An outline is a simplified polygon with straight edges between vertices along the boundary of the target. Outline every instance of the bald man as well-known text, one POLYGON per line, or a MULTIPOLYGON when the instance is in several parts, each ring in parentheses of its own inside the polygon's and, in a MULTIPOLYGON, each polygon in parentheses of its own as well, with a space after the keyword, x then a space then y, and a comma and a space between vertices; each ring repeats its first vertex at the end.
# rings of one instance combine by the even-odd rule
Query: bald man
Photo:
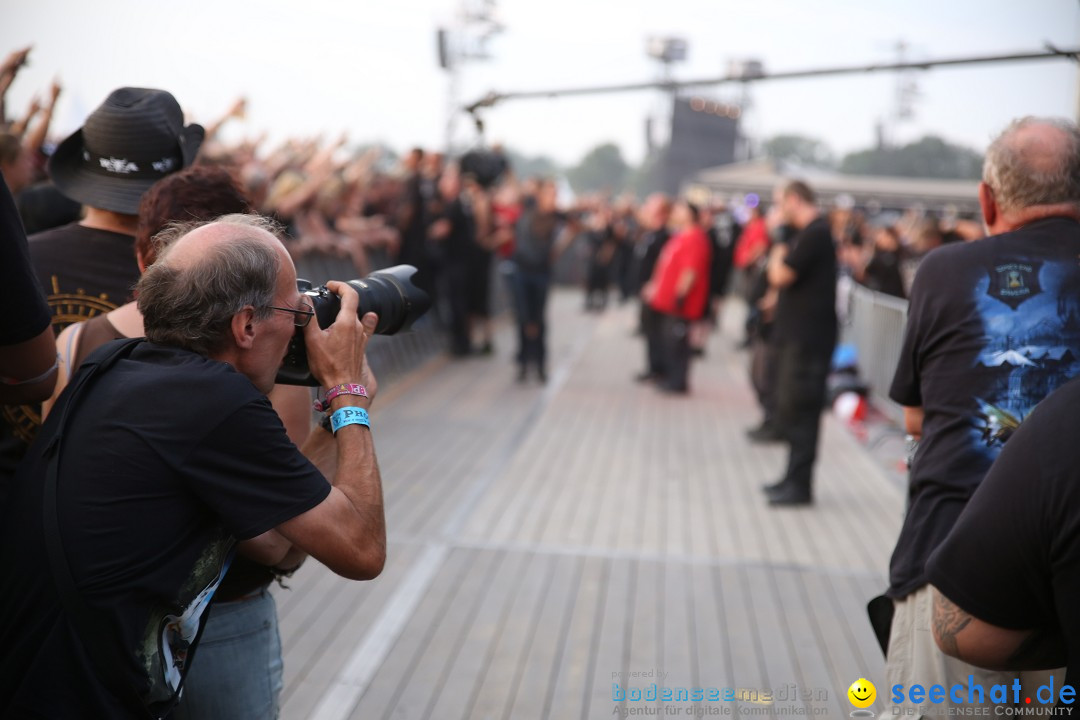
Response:
POLYGON ((293 263, 269 224, 254 216, 232 215, 209 224, 175 230, 178 236, 139 282, 137 292, 147 340, 120 340, 102 347, 88 358, 56 405, 3 503, 0 553, 0 717, 128 717, 165 716, 175 703, 213 593, 237 551, 270 566, 292 567, 306 552, 346 578, 369 579, 379 575, 385 561, 385 528, 381 484, 366 412, 377 387, 363 356, 377 319, 372 313, 357 319, 357 293, 342 283, 328 283, 341 299, 341 311, 331 327, 322 331, 297 287, 293 263), (318 428, 304 446, 308 458, 292 443, 266 397, 297 327, 302 327, 311 371, 325 386, 353 385, 330 401, 335 435, 318 428))
MULTIPOLYGON (((909 506, 891 561, 889 595, 895 610, 886 663, 887 686, 967 684, 970 675, 987 687, 999 683, 1011 684, 1018 674, 983 670, 940 652, 932 635, 933 606, 927 571, 928 557, 942 544, 1012 433, 1042 399, 1080 372, 1080 131, 1072 122, 1028 117, 1014 122, 988 147, 979 194, 982 215, 991 237, 971 243, 944 246, 926 255, 912 286, 903 348, 889 395, 904 407, 908 433, 921 438, 910 469, 909 506)), ((948 597, 973 598, 978 591, 964 581, 968 574, 943 579, 948 597)), ((922 711, 906 693, 896 705, 911 715, 922 711)), ((1013 528, 994 525, 984 531, 1003 534, 998 540, 1020 536, 1013 528)), ((1021 675, 1021 681, 1041 685, 1044 678, 1021 675)), ((994 605, 987 597, 972 612, 994 605)), ((1041 589, 1029 588, 1034 603, 1041 589)), ((976 566, 976 556, 961 561, 976 566)), ((977 559, 994 562, 995 555, 977 559)), ((992 544, 983 541, 980 553, 992 544)))

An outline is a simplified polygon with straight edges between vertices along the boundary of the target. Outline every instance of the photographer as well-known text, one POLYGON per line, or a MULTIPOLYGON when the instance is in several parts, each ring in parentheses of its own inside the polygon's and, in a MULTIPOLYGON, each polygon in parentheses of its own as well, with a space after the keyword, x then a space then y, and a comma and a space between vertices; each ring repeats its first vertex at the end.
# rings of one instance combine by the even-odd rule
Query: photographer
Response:
MULTIPOLYGON (((283 670, 275 600, 269 590, 270 583, 295 567, 274 570, 241 556, 234 560, 215 595, 214 610, 206 624, 200 643, 199 662, 187 676, 182 701, 172 715, 173 720, 248 720, 276 717, 283 684, 283 670)), ((163 248, 154 238, 173 222, 211 220, 227 214, 249 212, 250 204, 226 169, 209 165, 193 165, 158 181, 141 199, 134 251, 141 272, 153 265, 163 248)), ((59 374, 53 397, 41 406, 45 419, 74 371, 97 348, 114 339, 144 337, 143 319, 134 300, 113 310, 67 327, 56 339, 59 352, 59 374)), ((268 396, 292 441, 301 447, 311 431, 312 406, 309 388, 277 384, 268 396)))
POLYGON ((0 635, 7 645, 0 662, 0 716, 163 717, 171 710, 194 655, 209 603, 236 550, 267 565, 289 568, 307 553, 344 577, 370 580, 383 570, 386 548, 382 488, 366 413, 377 386, 363 355, 378 320, 372 312, 357 318, 358 295, 344 283, 327 284, 340 298, 340 313, 325 331, 312 321, 313 309, 298 290, 293 262, 267 222, 253 216, 231 215, 208 224, 184 228, 137 284, 138 300, 148 340, 118 340, 94 352, 72 378, 19 471, 4 503, 0 554, 0 635), (296 327, 302 327, 310 370, 323 385, 347 387, 329 401, 335 434, 316 428, 302 452, 291 442, 267 398, 296 327))

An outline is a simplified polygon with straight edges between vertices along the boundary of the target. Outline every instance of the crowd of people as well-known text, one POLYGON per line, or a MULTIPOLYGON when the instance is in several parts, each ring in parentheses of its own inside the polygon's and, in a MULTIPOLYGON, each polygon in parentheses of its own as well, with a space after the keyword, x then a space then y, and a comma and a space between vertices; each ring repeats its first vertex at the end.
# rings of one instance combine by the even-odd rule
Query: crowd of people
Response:
POLYGON ((823 214, 810 187, 796 180, 778 189, 770 212, 755 208, 735 247, 734 265, 747 281, 753 378, 766 419, 750 432, 751 440, 789 442, 789 463, 782 481, 764 488, 771 504, 800 505, 812 503, 811 478, 828 363, 836 338, 835 300, 838 274, 846 274, 876 291, 909 299, 907 325, 889 396, 904 408, 905 428, 918 445, 911 459, 907 510, 891 561, 887 594, 872 603, 872 616, 886 652, 886 681, 896 713, 921 718, 954 711, 990 713, 993 706, 1011 705, 1020 710, 1036 696, 1041 703, 1071 705, 1080 676, 1080 629, 1073 609, 1080 598, 1080 521, 1073 495, 1080 482, 1074 437, 1080 376, 1080 129, 1070 121, 1026 117, 1012 123, 988 148, 979 194, 982 228, 969 221, 940 222, 910 213, 887 222, 869 222, 848 205, 823 214), (930 700, 914 688, 942 688, 944 700, 930 700), (979 686, 978 694, 948 694, 953 688, 979 686), (1048 697, 1038 688, 1056 686, 1068 691, 1048 697), (1019 690, 991 696, 991 687, 1019 690))
POLYGON ((269 150, 261 139, 225 144, 219 128, 245 111, 243 100, 207 126, 186 122, 179 102, 166 90, 120 87, 91 113, 81 128, 54 145, 48 133, 60 83, 11 123, 2 100, 30 51, 21 49, 0 64, 0 282, 10 311, 0 329, 0 587, 20 589, 0 594, 0 715, 222 718, 275 717, 283 675, 271 584, 292 574, 309 555, 347 579, 374 579, 385 564, 386 534, 381 485, 368 415, 378 384, 363 354, 379 318, 358 313, 358 293, 344 282, 327 282, 341 309, 326 328, 297 284, 296 263, 316 254, 346 260, 358 276, 398 262, 417 268, 412 282, 432 296, 451 356, 493 354, 492 297, 503 282, 517 325, 517 378, 547 380, 546 306, 560 257, 572 251, 581 269, 584 312, 604 312, 613 290, 621 302, 638 302, 645 366, 636 380, 677 396, 691 392, 691 370, 733 280, 746 300, 750 376, 765 418, 749 439, 789 445, 784 475, 762 489, 770 507, 811 507, 821 414, 838 333, 837 288, 841 276, 910 301, 909 320, 890 396, 905 408, 906 430, 920 442, 911 463, 908 508, 889 571, 888 686, 1005 682, 1010 673, 1034 685, 1066 666, 1065 683, 1080 684, 1080 627, 1071 609, 1080 598, 1075 425, 1080 355, 1080 131, 1070 122, 1026 118, 1011 125, 989 148, 979 196, 982 223, 915 212, 869 216, 845 200, 826 212, 810 184, 788 180, 767 200, 748 194, 737 207, 654 194, 640 202, 596 193, 562 206, 554 179, 517 177, 497 147, 452 158, 416 147, 394 166, 377 150, 349 153, 346 138, 291 140, 269 150), (320 391, 275 382, 284 356, 299 341, 320 391))

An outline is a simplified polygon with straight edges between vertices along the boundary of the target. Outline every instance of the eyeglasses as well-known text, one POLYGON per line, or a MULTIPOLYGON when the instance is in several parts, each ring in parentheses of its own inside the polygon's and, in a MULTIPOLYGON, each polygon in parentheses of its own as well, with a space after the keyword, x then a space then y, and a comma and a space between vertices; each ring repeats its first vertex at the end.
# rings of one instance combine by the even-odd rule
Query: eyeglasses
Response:
POLYGON ((301 300, 300 304, 303 309, 298 309, 274 306, 265 306, 270 309, 294 314, 294 326, 301 328, 306 327, 315 313, 312 305, 306 301, 301 300))

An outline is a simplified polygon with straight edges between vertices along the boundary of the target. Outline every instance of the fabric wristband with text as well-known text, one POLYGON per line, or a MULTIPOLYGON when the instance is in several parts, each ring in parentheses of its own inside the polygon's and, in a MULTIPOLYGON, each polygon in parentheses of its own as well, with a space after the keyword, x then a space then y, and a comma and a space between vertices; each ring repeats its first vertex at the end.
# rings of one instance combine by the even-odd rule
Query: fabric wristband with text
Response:
POLYGON ((340 395, 354 395, 362 397, 368 397, 365 387, 359 384, 341 384, 330 388, 324 398, 315 400, 313 406, 316 412, 324 412, 330 408, 330 404, 332 400, 340 395))
POLYGON ((357 407, 345 407, 339 409, 330 415, 331 425, 332 430, 335 434, 343 427, 348 425, 357 424, 365 426, 370 429, 369 415, 366 409, 357 407))

